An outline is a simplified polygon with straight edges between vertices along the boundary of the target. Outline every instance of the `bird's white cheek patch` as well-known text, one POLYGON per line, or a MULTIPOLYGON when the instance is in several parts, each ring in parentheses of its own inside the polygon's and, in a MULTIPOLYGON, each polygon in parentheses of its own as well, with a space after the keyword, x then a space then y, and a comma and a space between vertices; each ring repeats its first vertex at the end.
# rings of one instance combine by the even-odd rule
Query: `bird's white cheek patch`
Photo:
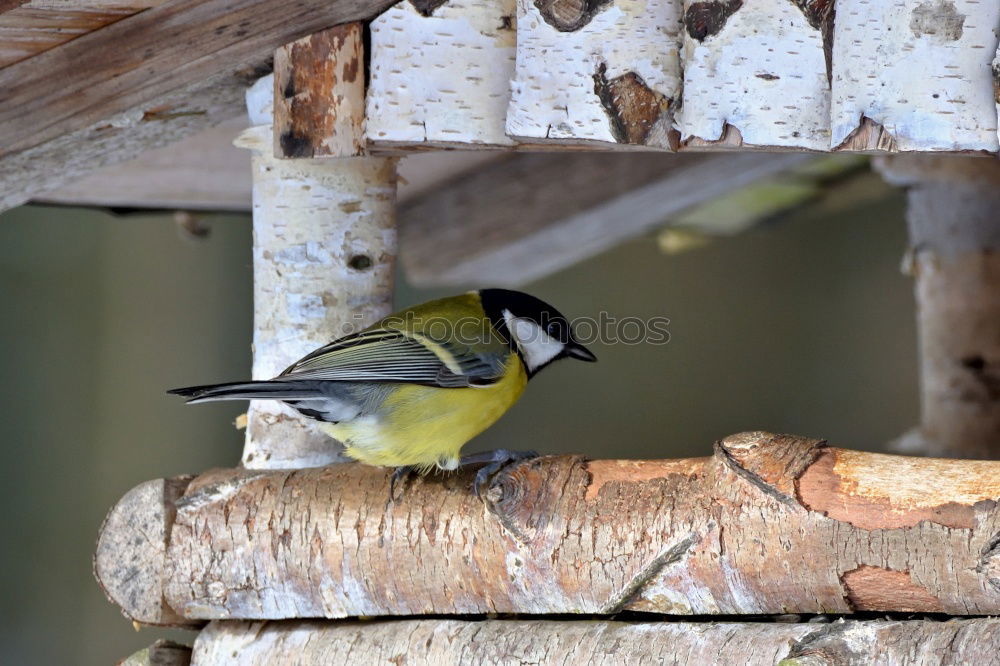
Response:
POLYGON ((514 317, 508 310, 504 310, 503 314, 508 327, 522 353, 529 370, 534 371, 549 362, 562 352, 564 345, 561 341, 548 335, 537 323, 530 319, 514 317))

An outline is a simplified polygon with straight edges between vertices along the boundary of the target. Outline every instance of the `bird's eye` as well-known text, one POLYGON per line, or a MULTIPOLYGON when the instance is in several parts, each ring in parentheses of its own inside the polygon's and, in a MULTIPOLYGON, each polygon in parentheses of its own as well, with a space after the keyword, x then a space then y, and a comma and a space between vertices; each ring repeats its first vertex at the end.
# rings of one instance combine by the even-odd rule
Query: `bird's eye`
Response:
POLYGON ((561 323, 557 321, 553 321, 548 324, 546 328, 547 334, 552 337, 557 339, 561 339, 562 333, 562 328, 561 323))

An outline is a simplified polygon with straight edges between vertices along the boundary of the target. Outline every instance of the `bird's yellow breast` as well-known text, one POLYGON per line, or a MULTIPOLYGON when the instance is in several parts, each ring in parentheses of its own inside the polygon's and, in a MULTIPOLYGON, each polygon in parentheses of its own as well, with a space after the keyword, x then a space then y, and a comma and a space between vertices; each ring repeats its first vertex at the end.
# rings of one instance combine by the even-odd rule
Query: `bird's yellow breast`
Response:
POLYGON ((401 385, 389 394, 375 413, 337 424, 320 424, 326 432, 345 444, 347 455, 362 462, 379 466, 415 466, 426 470, 435 466, 453 470, 457 465, 462 446, 491 425, 513 405, 524 391, 527 377, 519 357, 512 353, 507 361, 501 380, 485 387, 443 388, 411 384, 401 385))

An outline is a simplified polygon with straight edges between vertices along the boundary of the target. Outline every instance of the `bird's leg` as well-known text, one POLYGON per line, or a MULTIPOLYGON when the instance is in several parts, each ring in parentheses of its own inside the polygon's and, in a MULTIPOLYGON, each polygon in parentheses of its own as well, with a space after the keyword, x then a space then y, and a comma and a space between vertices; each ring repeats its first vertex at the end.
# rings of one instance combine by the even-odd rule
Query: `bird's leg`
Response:
POLYGON ((413 466, 397 466, 394 470, 390 478, 390 486, 389 501, 392 502, 395 500, 395 490, 397 483, 402 483, 400 497, 401 500, 409 476, 417 469, 413 466))
POLYGON ((473 485, 473 492, 478 499, 483 499, 482 495, 486 485, 493 476, 503 468, 519 461, 538 457, 539 453, 532 451, 512 451, 503 449, 489 451, 463 456, 458 463, 461 467, 486 463, 476 474, 473 485))

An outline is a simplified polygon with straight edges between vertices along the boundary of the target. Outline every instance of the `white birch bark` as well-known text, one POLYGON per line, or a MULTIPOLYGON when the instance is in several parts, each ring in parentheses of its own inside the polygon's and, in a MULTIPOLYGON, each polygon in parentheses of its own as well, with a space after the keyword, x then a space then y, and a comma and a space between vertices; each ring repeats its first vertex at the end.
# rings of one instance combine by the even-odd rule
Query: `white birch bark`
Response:
POLYGON ((817 15, 806 5, 800 8, 788 0, 761 0, 744 4, 730 2, 686 2, 683 61, 684 65, 683 104, 677 119, 682 141, 687 145, 703 147, 716 143, 730 149, 742 146, 755 146, 828 150, 830 145, 829 116, 829 83, 823 33, 828 17, 817 15))
MULTIPOLYGON (((248 108, 253 124, 235 143, 253 151, 254 300, 253 379, 266 379, 276 376, 297 359, 329 341, 365 327, 390 311, 396 251, 395 208, 396 176, 393 158, 283 159, 274 158, 270 109, 273 83, 268 76, 248 92, 248 108)), ((310 421, 279 401, 253 401, 250 406, 242 464, 249 468, 316 467, 341 460, 340 447, 310 421)))
POLYGON ((885 149, 903 151, 998 151, 997 117, 992 86, 991 61, 997 50, 1000 28, 1000 3, 967 0, 837 0, 833 52, 832 107, 832 144, 836 149, 857 150, 885 149), (879 146, 869 138, 882 130, 886 135, 879 146))
POLYGON ((663 149, 672 148, 672 110, 680 97, 681 76, 679 48, 680 0, 622 0, 582 3, 586 9, 593 6, 593 14, 586 10, 576 22, 561 23, 553 16, 561 6, 574 3, 547 2, 545 12, 532 0, 518 0, 516 75, 511 87, 511 101, 507 116, 507 134, 523 142, 556 142, 574 144, 637 144, 663 149))
POLYGON ((612 666, 623 664, 659 664, 663 666, 819 666, 823 664, 870 664, 928 666, 940 664, 994 664, 1000 645, 1000 620, 993 617, 945 622, 933 620, 889 621, 840 621, 832 623, 703 622, 650 622, 523 620, 466 621, 454 619, 404 619, 390 622, 286 623, 213 622, 197 636, 192 663, 198 666, 218 666, 238 663, 247 666, 271 666, 289 664, 577 664, 612 666))
POLYGON ((372 147, 417 144, 421 147, 446 147, 474 144, 478 147, 513 145, 503 130, 509 94, 509 81, 513 75, 515 52, 514 0, 447 0, 442 4, 431 1, 418 2, 402 1, 371 22, 371 77, 367 100, 367 136, 372 147))

